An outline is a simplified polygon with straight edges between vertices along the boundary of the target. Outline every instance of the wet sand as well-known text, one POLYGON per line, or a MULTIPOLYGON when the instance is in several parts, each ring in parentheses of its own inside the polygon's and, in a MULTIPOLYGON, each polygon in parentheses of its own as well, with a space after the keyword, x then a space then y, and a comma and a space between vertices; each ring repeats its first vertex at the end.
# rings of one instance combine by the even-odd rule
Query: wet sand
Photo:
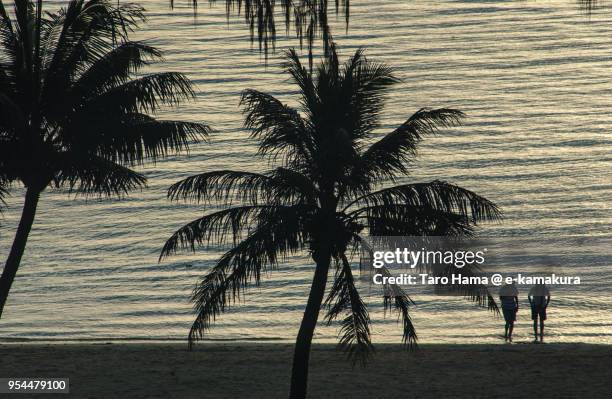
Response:
MULTIPOLYGON (((332 345, 315 345, 311 358, 311 372, 309 383, 309 398, 395 398, 558 397, 605 398, 612 390, 612 345, 558 344, 493 345, 422 345, 417 352, 407 353, 395 345, 376 345, 377 352, 366 368, 353 367, 332 345)), ((194 351, 187 351, 186 345, 177 343, 49 344, 0 344, 0 377, 69 377, 70 395, 37 395, 46 398, 263 398, 287 398, 293 345, 281 343, 238 343, 208 342, 199 344, 194 351)), ((4 395, 8 397, 26 397, 22 395, 4 395)))

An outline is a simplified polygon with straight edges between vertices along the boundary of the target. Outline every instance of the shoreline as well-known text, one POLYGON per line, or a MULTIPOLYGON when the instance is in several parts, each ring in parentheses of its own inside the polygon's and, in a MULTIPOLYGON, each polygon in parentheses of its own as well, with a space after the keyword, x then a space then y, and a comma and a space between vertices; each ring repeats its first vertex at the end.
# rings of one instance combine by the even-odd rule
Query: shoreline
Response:
MULTIPOLYGON (((0 347, 14 345, 55 346, 82 346, 106 344, 111 345, 161 345, 174 346, 187 345, 187 339, 171 338, 167 339, 151 338, 81 338, 69 339, 59 338, 55 339, 51 338, 38 339, 30 338, 0 338, 0 347)), ((196 341, 193 347, 203 346, 226 345, 259 345, 276 344, 293 346, 294 340, 279 338, 232 338, 224 339, 206 338, 196 341)), ((529 345, 533 344, 532 340, 516 340, 511 344, 505 344, 501 335, 498 343, 485 342, 479 343, 470 342, 464 343, 434 343, 430 342, 418 343, 418 348, 439 347, 494 347, 498 346, 509 347, 519 345, 529 345)), ((542 345, 549 346, 580 346, 591 347, 608 346, 612 347, 612 343, 602 342, 587 342, 577 341, 557 342, 550 339, 542 345)), ((336 341, 314 341, 312 345, 322 348, 336 348, 336 341)), ((394 347, 401 348, 402 344, 387 342, 373 342, 373 347, 394 347)))
MULTIPOLYGON (((314 344, 310 363, 309 398, 357 398, 440 397, 534 397, 606 397, 610 387, 608 373, 612 365, 612 345, 602 344, 467 344, 459 345, 437 344, 422 344, 417 351, 407 352, 396 344, 378 344, 367 368, 352 365, 332 344, 314 344)), ((103 398, 110 397, 133 398, 242 398, 247 394, 253 398, 287 398, 293 345, 288 343, 230 342, 201 342, 190 352, 183 343, 167 343, 162 344, 146 343, 46 344, 20 343, 0 344, 0 377, 70 377, 71 398, 103 398)))

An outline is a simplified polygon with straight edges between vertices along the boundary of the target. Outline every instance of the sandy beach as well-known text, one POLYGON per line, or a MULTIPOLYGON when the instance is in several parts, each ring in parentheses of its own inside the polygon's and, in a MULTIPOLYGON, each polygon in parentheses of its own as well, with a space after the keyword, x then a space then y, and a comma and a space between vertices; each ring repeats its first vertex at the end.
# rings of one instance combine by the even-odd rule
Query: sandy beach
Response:
MULTIPOLYGON (((605 398, 612 388, 608 373, 612 366, 612 346, 575 344, 523 344, 501 345, 422 345, 416 353, 406 353, 394 345, 378 345, 376 354, 366 368, 353 367, 332 345, 315 345, 312 355, 309 398, 393 398, 408 397, 431 398, 449 397, 462 398, 489 397, 562 397, 605 398)), ((282 343, 232 343, 210 342, 199 345, 190 353, 183 344, 126 344, 0 344, 0 377, 70 377, 70 394, 55 397, 97 398, 287 398, 293 346, 282 343)))

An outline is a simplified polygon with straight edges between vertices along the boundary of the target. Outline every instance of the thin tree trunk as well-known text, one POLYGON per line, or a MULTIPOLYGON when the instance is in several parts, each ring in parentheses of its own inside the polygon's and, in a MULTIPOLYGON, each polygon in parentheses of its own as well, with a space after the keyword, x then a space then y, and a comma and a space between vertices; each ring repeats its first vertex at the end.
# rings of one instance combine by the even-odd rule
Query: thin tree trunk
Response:
POLYGON ((12 284, 17 272, 26 246, 27 240, 33 224, 40 195, 40 191, 27 189, 21 218, 13 243, 0 280, 0 320, 12 284))
POLYGON ((313 337, 325 291, 331 258, 329 251, 321 256, 314 256, 318 259, 307 304, 297 337, 295 346, 291 380, 290 399, 305 399, 307 391, 308 371, 310 350, 313 337))

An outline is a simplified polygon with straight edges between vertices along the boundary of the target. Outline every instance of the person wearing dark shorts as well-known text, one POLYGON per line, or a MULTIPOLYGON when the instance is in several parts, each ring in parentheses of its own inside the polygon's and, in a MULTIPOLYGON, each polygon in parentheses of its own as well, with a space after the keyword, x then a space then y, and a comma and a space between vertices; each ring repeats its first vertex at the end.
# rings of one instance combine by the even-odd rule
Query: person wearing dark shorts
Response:
POLYGON ((542 343, 544 335, 544 322, 547 318, 547 308, 550 301, 550 293, 548 288, 543 284, 537 284, 529 291, 528 297, 531 308, 531 315, 533 322, 534 338, 534 342, 538 344, 538 319, 540 324, 539 337, 539 342, 542 343))
POLYGON ((512 335, 517 312, 519 308, 518 291, 514 284, 505 284, 499 291, 503 314, 505 322, 505 330, 504 337, 506 342, 512 342, 512 335))

